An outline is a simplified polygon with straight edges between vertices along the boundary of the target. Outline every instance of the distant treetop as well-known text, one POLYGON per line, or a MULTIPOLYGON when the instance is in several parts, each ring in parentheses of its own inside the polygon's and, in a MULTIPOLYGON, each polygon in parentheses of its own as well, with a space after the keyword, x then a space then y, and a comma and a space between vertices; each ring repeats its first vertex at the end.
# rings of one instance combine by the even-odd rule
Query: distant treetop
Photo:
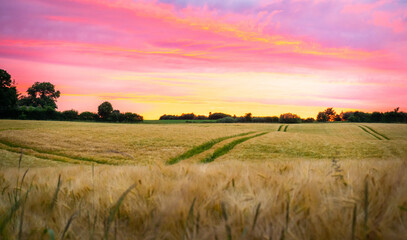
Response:
POLYGON ((52 83, 48 82, 35 82, 27 91, 28 96, 22 97, 20 100, 20 105, 26 106, 41 107, 50 107, 54 109, 56 109, 57 108, 56 101, 60 96, 60 91, 55 90, 55 86, 52 83))
POLYGON ((11 76, 8 72, 2 69, 0 69, 0 86, 1 88, 10 87, 12 83, 11 76))

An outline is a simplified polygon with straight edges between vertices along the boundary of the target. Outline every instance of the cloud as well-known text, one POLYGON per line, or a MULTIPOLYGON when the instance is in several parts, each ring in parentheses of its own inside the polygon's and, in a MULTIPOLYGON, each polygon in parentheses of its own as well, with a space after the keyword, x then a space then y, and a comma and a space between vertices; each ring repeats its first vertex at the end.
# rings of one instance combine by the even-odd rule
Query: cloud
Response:
POLYGON ((256 104, 322 105, 326 102, 330 105, 368 107, 384 101, 388 107, 394 102, 388 96, 393 94, 395 99, 404 100, 400 89, 405 89, 407 72, 406 47, 406 5, 396 1, 268 1, 258 0, 236 1, 204 1, 164 0, 160 1, 124 0, 101 1, 95 0, 15 0, 4 2, 0 11, 0 53, 4 67, 17 72, 17 78, 24 87, 37 80, 44 79, 55 81, 70 97, 86 95, 100 99, 107 97, 124 102, 137 100, 148 102, 148 98, 140 99, 141 96, 150 96, 162 99, 161 103, 154 102, 156 107, 166 101, 173 103, 191 100, 190 105, 205 102, 209 98, 218 104, 226 102, 248 102, 256 104), (395 87, 384 86, 390 81, 395 87), (130 98, 135 93, 139 98, 130 98), (283 77, 275 73, 285 73, 283 77))

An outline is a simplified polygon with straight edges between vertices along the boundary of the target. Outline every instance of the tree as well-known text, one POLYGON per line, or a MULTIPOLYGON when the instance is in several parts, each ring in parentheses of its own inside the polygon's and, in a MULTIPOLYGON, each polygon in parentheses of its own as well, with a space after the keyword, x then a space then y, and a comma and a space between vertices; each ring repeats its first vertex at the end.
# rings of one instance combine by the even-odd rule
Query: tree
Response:
POLYGON ((315 122, 315 119, 313 118, 309 118, 311 117, 304 119, 303 118, 302 122, 307 123, 311 123, 315 122))
POLYGON ((82 112, 79 116, 79 119, 83 121, 93 121, 97 120, 99 116, 98 115, 98 114, 87 111, 84 111, 86 112, 82 112))
POLYGON ((110 115, 113 111, 113 109, 112 104, 106 101, 99 105, 98 110, 98 114, 103 120, 107 120, 110 115))
POLYGON ((56 91, 54 85, 49 82, 35 82, 27 91, 28 96, 22 97, 20 100, 20 105, 30 106, 37 107, 50 107, 54 109, 56 109, 57 108, 56 101, 60 96, 60 91, 56 91))
POLYGON ((337 120, 337 115, 335 110, 331 107, 332 108, 327 108, 324 112, 327 117, 327 120, 332 122, 333 120, 334 122, 336 118, 337 120))
POLYGON ((223 113, 210 113, 209 117, 208 118, 208 119, 213 120, 215 120, 227 117, 231 117, 231 115, 223 113))
POLYGON ((327 122, 329 118, 328 117, 325 112, 319 112, 317 116, 317 119, 315 119, 319 122, 327 122))
POLYGON ((109 116, 108 120, 112 122, 123 122, 124 120, 124 114, 120 113, 120 111, 118 110, 113 110, 109 116))
POLYGON ((299 123, 301 122, 301 118, 297 115, 292 113, 285 113, 280 115, 279 122, 284 123, 299 123))
POLYGON ((383 120, 383 116, 384 114, 380 112, 374 112, 371 114, 370 121, 373 122, 382 122, 383 120))
POLYGON ((237 121, 235 118, 231 117, 224 117, 226 118, 217 119, 216 122, 219 123, 236 123, 237 121))
POLYGON ((246 113, 244 117, 246 122, 252 122, 253 118, 252 117, 252 113, 246 113))
POLYGON ((0 69, 0 112, 2 116, 6 116, 10 117, 10 111, 15 108, 18 100, 18 94, 15 86, 13 86, 13 82, 12 82, 10 74, 6 71, 2 69, 0 69))
POLYGON ((78 111, 71 109, 73 110, 68 110, 64 111, 61 113, 63 120, 69 121, 73 121, 78 119, 78 111))
POLYGON ((143 117, 135 113, 127 112, 124 115, 124 121, 127 122, 131 123, 143 121, 143 117))
POLYGON ((11 87, 12 82, 11 77, 11 75, 6 71, 2 69, 0 69, 0 86, 1 88, 6 87, 11 87))
POLYGON ((196 120, 206 120, 209 118, 207 116, 203 115, 198 115, 193 119, 196 120))
POLYGON ((194 113, 186 113, 188 114, 182 113, 182 115, 180 117, 181 120, 192 120, 196 118, 194 117, 196 117, 194 113))

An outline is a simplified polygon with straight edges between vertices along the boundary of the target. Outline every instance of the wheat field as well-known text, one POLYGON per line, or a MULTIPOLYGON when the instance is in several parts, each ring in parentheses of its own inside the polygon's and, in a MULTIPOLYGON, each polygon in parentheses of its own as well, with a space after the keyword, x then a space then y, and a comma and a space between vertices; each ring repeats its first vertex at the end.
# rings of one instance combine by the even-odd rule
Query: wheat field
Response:
POLYGON ((0 239, 406 239, 407 235, 407 124, 358 124, 354 123, 314 124, 153 124, 118 124, 62 122, 19 121, 1 120, 0 125, 0 239), (214 160, 206 164, 201 162, 212 155, 214 160), (175 164, 168 164, 177 157, 175 164))

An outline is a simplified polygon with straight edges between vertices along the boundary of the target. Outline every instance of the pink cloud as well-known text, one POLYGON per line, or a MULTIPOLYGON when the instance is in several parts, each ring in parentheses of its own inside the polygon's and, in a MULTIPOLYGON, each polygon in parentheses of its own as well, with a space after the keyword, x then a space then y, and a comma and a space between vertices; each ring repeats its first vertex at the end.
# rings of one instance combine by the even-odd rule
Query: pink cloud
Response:
POLYGON ((379 0, 381 1, 376 1, 365 3, 353 3, 345 4, 342 10, 343 13, 362 14, 363 13, 370 12, 375 9, 389 2, 388 0, 379 0))
MULTIPOLYGON (((404 90, 406 85, 407 66, 405 41, 407 37, 406 28, 407 6, 397 2, 389 1, 360 2, 338 1, 248 1, 243 4, 237 4, 233 1, 192 1, 176 0, 154 1, 40 0, 16 0, 5 2, 0 10, 0 54, 4 62, 4 68, 11 68, 24 88, 34 81, 50 79, 60 86, 66 94, 88 94, 98 98, 110 96, 115 99, 126 99, 120 95, 133 93, 145 96, 166 96, 177 97, 198 94, 196 103, 205 98, 198 92, 204 85, 185 84, 161 82, 152 78, 127 81, 111 78, 136 73, 168 73, 170 77, 181 72, 196 73, 208 72, 217 74, 243 72, 282 72, 293 75, 299 71, 312 75, 316 79, 324 78, 322 82, 312 81, 316 89, 321 90, 323 85, 328 95, 302 92, 305 100, 290 97, 290 92, 296 92, 295 86, 283 92, 282 101, 269 97, 265 93, 258 98, 260 103, 319 105, 324 102, 349 107, 353 105, 362 107, 377 104, 372 96, 393 94, 398 101, 404 100, 401 91, 384 89, 383 82, 393 79, 404 90), (353 86, 337 88, 323 84, 339 77, 362 83, 380 84, 373 88, 353 86), (361 98, 354 96, 359 92, 363 93, 361 98), (20 70, 33 74, 24 74, 20 70), (321 69, 329 73, 321 73, 321 69)), ((202 81, 220 81, 232 85, 228 75, 223 79, 208 77, 202 81)), ((230 85, 231 95, 240 89, 230 85)), ((248 100, 258 102, 251 96, 241 96, 248 100)), ((386 98, 382 101, 389 105, 392 101, 386 98)), ((255 92, 263 92, 260 88, 253 87, 255 92)), ((250 78, 246 84, 250 85, 250 78)))
POLYGON ((404 32, 407 26, 407 12, 402 16, 395 16, 394 13, 381 11, 376 11, 372 14, 373 16, 373 22, 376 26, 380 26, 392 29, 395 33, 399 33, 404 32))

